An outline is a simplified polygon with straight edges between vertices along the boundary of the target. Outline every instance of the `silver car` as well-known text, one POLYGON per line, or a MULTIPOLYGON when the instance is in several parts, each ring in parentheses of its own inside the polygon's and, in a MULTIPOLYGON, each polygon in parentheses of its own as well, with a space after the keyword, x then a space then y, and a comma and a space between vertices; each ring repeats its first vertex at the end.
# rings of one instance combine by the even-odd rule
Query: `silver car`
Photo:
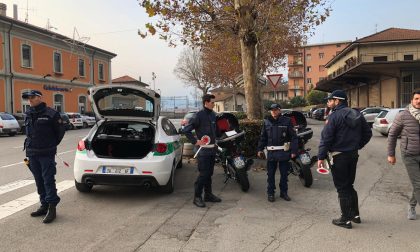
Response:
POLYGON ((19 124, 15 118, 10 114, 2 112, 0 112, 0 134, 9 134, 7 135, 12 136, 16 135, 20 128, 19 124))
POLYGON ((373 124, 375 119, 384 108, 378 107, 370 107, 363 109, 361 112, 364 117, 369 125, 370 125, 371 128, 373 124))
POLYGON ((378 116, 374 119, 373 128, 375 130, 384 136, 388 136, 389 130, 397 114, 402 111, 406 109, 404 108, 397 108, 395 109, 382 109, 378 116))

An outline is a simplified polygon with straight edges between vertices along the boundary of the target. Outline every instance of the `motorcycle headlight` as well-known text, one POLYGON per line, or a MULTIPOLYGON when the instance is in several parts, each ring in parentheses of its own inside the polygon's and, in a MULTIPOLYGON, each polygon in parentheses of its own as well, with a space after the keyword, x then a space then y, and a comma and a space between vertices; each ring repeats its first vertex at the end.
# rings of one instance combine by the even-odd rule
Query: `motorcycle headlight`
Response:
POLYGON ((245 167, 245 161, 243 157, 241 156, 237 156, 239 157, 235 157, 233 161, 234 161, 234 164, 237 169, 241 169, 245 167))

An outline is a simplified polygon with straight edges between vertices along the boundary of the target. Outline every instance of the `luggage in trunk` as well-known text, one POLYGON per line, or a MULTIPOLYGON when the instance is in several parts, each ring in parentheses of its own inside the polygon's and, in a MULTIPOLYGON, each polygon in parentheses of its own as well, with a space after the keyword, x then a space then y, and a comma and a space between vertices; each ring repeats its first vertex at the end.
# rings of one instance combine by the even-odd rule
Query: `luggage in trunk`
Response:
POLYGON ((100 127, 92 140, 91 145, 92 149, 97 156, 103 158, 111 158, 140 159, 144 158, 147 154, 153 150, 155 132, 151 124, 136 122, 104 122, 100 127))

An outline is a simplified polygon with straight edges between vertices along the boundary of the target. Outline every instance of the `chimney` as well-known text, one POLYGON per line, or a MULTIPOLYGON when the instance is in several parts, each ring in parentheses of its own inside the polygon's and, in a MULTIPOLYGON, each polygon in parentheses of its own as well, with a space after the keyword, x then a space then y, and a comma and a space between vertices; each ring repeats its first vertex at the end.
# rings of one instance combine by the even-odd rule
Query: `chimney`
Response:
POLYGON ((13 19, 18 20, 18 8, 17 4, 13 4, 13 19))
POLYGON ((7 5, 3 3, 0 3, 0 15, 2 16, 6 16, 7 5))

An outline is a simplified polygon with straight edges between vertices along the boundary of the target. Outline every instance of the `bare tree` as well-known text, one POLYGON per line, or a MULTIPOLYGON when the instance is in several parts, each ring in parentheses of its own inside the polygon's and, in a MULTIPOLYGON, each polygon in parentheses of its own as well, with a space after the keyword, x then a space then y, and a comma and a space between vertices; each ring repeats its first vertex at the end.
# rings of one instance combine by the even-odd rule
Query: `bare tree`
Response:
POLYGON ((174 74, 181 80, 184 81, 187 86, 191 86, 197 88, 201 90, 203 94, 207 93, 211 86, 211 84, 205 77, 203 70, 203 61, 202 54, 199 49, 195 48, 185 48, 178 59, 177 65, 174 70, 174 74))

